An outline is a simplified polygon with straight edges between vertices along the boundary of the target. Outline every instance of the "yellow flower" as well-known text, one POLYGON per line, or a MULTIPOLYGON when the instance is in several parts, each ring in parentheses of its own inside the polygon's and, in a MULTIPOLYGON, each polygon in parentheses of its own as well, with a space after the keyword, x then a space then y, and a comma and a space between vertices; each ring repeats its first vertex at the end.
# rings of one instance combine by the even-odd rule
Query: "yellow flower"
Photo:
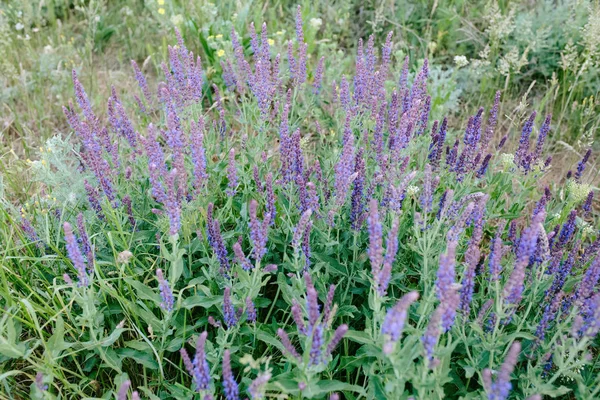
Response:
POLYGON ((158 11, 159 14, 164 15, 165 13, 165 9, 163 8, 159 8, 158 11))
POLYGON ((41 160, 41 164, 44 165, 46 165, 46 161, 45 160, 41 160))
POLYGON ((268 43, 271 47, 274 43, 274 40, 272 39, 268 39, 268 43))
POLYGON ((225 55, 225 51, 223 49, 219 49, 217 52, 217 56, 219 57, 223 57, 225 55))
POLYGON ((165 4, 165 0, 159 0, 157 1, 158 5, 163 5, 165 4))
POLYGON ((215 36, 216 39, 220 39, 224 36, 221 34, 219 34, 215 36))
POLYGON ((207 38, 207 40, 211 40, 215 37, 213 35, 209 35, 207 38))

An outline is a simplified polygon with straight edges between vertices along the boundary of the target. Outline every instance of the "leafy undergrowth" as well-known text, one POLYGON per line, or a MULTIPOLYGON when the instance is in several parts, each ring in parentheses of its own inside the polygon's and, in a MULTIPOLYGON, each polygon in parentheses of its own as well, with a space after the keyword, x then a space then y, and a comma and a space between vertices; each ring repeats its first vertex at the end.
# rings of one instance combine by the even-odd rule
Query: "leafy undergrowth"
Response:
POLYGON ((543 150, 553 117, 532 112, 517 131, 495 141, 500 93, 461 127, 451 127, 440 113, 439 98, 428 95, 429 66, 426 59, 419 71, 409 71, 407 60, 391 60, 391 33, 378 56, 373 37, 358 46, 354 76, 322 82, 328 59, 308 60, 301 19, 298 13, 295 41, 289 41, 286 55, 275 55, 265 29, 244 41, 231 32, 233 53, 222 62, 222 75, 212 83, 206 79, 201 62, 186 47, 180 35, 163 66, 163 81, 154 86, 133 62, 139 93, 111 93, 105 118, 93 109, 76 72, 72 71, 76 102, 63 108, 75 137, 49 139, 30 166, 42 194, 19 207, 2 198, 2 240, 0 352, 2 392, 9 398, 269 398, 484 398, 597 397, 600 392, 597 333, 600 326, 600 242, 587 166, 590 152, 569 173, 565 184, 540 185, 553 163, 543 150), (127 110, 120 96, 133 97, 139 107, 127 110))

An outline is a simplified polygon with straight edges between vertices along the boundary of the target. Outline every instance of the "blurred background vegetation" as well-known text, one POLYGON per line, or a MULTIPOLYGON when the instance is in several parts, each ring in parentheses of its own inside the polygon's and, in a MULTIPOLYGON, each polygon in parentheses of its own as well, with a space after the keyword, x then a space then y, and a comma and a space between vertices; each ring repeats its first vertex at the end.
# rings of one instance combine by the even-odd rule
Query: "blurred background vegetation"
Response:
MULTIPOLYGON (((394 30, 395 80, 399 74, 401 60, 409 54, 413 71, 427 58, 430 62, 432 95, 439 112, 463 123, 476 108, 491 105, 496 89, 503 92, 499 135, 518 130, 523 117, 536 108, 540 118, 547 112, 553 112, 552 148, 554 169, 560 177, 591 146, 597 149, 600 101, 600 5, 598 1, 537 1, 437 0, 423 1, 301 0, 311 63, 327 53, 326 85, 353 70, 356 41, 373 33, 379 45, 389 30, 394 30)), ((258 0, 183 1, 173 0, 45 0, 41 1, 10 1, 0 3, 0 166, 5 182, 17 192, 26 194, 27 159, 34 157, 45 140, 57 134, 67 135, 68 131, 61 107, 72 97, 71 69, 76 69, 98 110, 104 110, 111 84, 124 93, 135 85, 130 65, 131 58, 139 62, 146 74, 155 75, 161 61, 166 59, 167 45, 175 42, 174 27, 180 28, 189 48, 201 55, 209 81, 220 81, 221 61, 232 54, 229 34, 233 28, 248 41, 247 29, 250 23, 268 22, 269 33, 276 49, 285 54, 285 42, 295 34, 288 29, 293 23, 296 1, 258 0)), ((592 159, 592 168, 598 183, 598 161, 592 159)))

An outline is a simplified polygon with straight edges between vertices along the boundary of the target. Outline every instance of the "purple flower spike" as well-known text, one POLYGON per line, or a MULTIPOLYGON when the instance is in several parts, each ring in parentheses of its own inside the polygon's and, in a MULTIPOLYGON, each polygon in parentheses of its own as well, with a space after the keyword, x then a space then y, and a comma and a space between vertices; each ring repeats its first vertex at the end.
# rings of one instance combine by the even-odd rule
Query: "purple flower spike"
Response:
POLYGON ((434 349, 436 345, 441 334, 441 324, 442 316, 445 312, 446 306, 444 303, 440 303, 435 310, 427 326, 426 331, 421 340, 423 344, 425 352, 425 356, 428 361, 430 367, 434 365, 434 349))
POLYGON ((223 378, 223 387, 226 400, 239 400, 239 390, 238 385, 233 375, 231 367, 231 359, 230 352, 228 349, 224 351, 223 358, 222 370, 223 378))
POLYGON ((117 400, 127 400, 127 395, 129 391, 131 384, 130 380, 126 380, 126 381, 122 383, 117 394, 117 400))
POLYGON ((310 356, 309 365, 317 365, 321 363, 322 359, 322 348, 324 344, 324 333, 322 324, 318 324, 313 328, 312 333, 312 342, 310 352, 310 356))
POLYGON ((191 123, 191 139, 190 144, 193 166, 194 164, 194 189, 198 192, 201 188, 205 186, 208 179, 207 168, 207 163, 204 145, 204 121, 201 117, 197 123, 193 121, 191 123))
POLYGON ((257 376, 257 378, 253 380, 248 388, 248 392, 252 400, 258 400, 263 398, 266 384, 270 381, 271 375, 269 372, 264 372, 257 376))
POLYGON ((398 249, 398 240, 399 222, 397 217, 394 217, 391 228, 388 233, 386 241, 386 251, 381 270, 379 274, 379 280, 377 289, 380 296, 385 296, 391 277, 392 265, 396 257, 398 249))
POLYGON ((381 272, 381 268, 383 261, 383 231, 377 206, 377 200, 372 199, 369 204, 369 214, 367 219, 369 236, 369 244, 368 253, 371 264, 371 269, 374 281, 378 287, 379 285, 381 272))
POLYGON ((257 200, 251 199, 249 207, 250 220, 249 224, 251 231, 250 236, 254 246, 253 257, 259 263, 266 253, 266 247, 268 236, 268 229, 271 219, 271 214, 267 213, 264 215, 262 223, 258 220, 257 212, 258 204, 257 200))
POLYGON ((328 357, 335 349, 339 343, 343 338, 347 332, 349 328, 348 329, 348 325, 344 324, 337 327, 335 331, 333 337, 327 346, 326 352, 325 353, 325 357, 328 357))
POLYGON ((299 354, 294 346, 291 342, 288 335, 287 334, 284 330, 280 328, 277 333, 288 354, 292 357, 298 360, 301 358, 300 354, 299 354))
POLYGON ((257 312, 255 306, 250 297, 246 297, 246 309, 247 317, 249 322, 256 322, 257 318, 257 312))
POLYGON ((72 229, 71 225, 67 221, 63 225, 65 235, 66 247, 68 255, 78 273, 78 280, 79 278, 78 287, 87 287, 89 284, 89 280, 84 258, 82 254, 72 229))
POLYGON ((250 262, 245 255, 239 242, 236 242, 233 246, 234 254, 236 258, 236 260, 239 264, 244 270, 248 271, 253 268, 250 262))
POLYGON ((580 181, 581 178, 586 166, 586 164, 589 159, 591 155, 592 151, 591 149, 588 149, 581 161, 578 164, 577 169, 574 175, 574 177, 576 181, 580 181))
POLYGON ((508 399, 512 386, 510 382, 511 378, 510 376, 514 370, 515 366, 516 366, 521 349, 521 344, 518 342, 513 342, 497 376, 496 380, 492 383, 491 373, 488 369, 484 376, 486 381, 486 392, 487 390, 489 400, 504 400, 508 399))
POLYGON ((530 167, 530 164, 527 156, 529 151, 530 142, 530 138, 533 128, 534 121, 537 113, 534 111, 524 125, 522 131, 518 149, 515 154, 515 163, 526 171, 529 171, 530 167))
POLYGON ((388 355, 392 353, 395 343, 400 339, 408 313, 408 309, 412 303, 419 299, 419 294, 413 291, 406 294, 396 303, 396 305, 388 310, 382 327, 382 334, 385 335, 385 340, 383 348, 383 352, 388 355))
POLYGON ((161 296, 162 301, 160 305, 165 311, 170 312, 173 310, 174 304, 174 297, 171 289, 168 282, 164 277, 161 269, 157 269, 156 274, 159 284, 159 289, 161 296))
POLYGON ((223 308, 224 320, 227 328, 231 328, 237 324, 237 316, 235 310, 231 301, 231 289, 227 286, 224 291, 223 304, 223 308))
POLYGON ((231 197, 235 195, 237 190, 238 182, 237 169, 235 159, 235 150, 233 147, 229 152, 227 172, 228 182, 228 190, 226 191, 227 195, 231 197))

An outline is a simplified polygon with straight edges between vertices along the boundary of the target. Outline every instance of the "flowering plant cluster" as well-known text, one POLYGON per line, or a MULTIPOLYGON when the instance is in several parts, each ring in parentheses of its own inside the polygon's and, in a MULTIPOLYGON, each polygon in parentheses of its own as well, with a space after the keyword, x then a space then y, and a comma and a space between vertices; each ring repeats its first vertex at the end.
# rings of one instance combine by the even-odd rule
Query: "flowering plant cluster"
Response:
MULTIPOLYGON (((94 107, 79 76, 73 70, 74 100, 63 108, 77 146, 65 156, 75 201, 67 199, 50 213, 14 213, 5 203, 4 222, 13 223, 18 239, 5 244, 2 292, 4 315, 0 321, 0 362, 17 389, 4 389, 17 397, 26 390, 35 398, 83 397, 240 399, 284 398, 537 398, 572 394, 585 399, 600 396, 597 335, 600 328, 600 243, 591 187, 585 183, 592 152, 588 152, 561 184, 541 185, 553 162, 543 151, 552 129, 552 117, 531 112, 517 135, 502 127, 500 92, 461 126, 440 115, 428 90, 429 68, 427 59, 414 72, 407 57, 396 70, 391 32, 378 52, 374 38, 358 42, 354 76, 335 77, 326 57, 310 57, 299 7, 294 36, 282 53, 271 46, 266 23, 257 31, 251 23, 249 40, 231 31, 232 52, 217 65, 219 73, 208 78, 202 59, 191 52, 178 31, 157 85, 132 61, 139 90, 130 100, 113 89, 103 115, 94 107), (17 267, 17 263, 34 266, 35 272, 17 267)), ((55 175, 63 172, 55 165, 47 166, 55 175)))

